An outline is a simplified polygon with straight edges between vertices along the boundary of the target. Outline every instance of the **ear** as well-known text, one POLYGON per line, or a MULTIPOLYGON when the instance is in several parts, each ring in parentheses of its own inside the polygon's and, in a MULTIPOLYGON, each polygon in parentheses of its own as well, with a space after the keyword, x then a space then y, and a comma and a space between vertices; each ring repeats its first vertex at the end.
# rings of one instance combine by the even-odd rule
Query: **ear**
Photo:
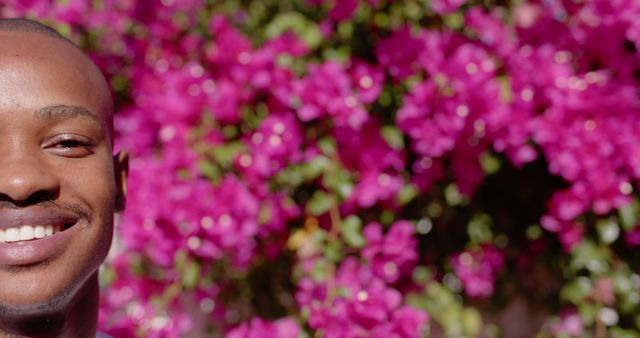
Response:
POLYGON ((116 190, 115 211, 120 212, 124 211, 126 202, 127 188, 127 181, 129 166, 129 156, 126 151, 122 151, 117 154, 113 156, 115 178, 116 186, 116 190))

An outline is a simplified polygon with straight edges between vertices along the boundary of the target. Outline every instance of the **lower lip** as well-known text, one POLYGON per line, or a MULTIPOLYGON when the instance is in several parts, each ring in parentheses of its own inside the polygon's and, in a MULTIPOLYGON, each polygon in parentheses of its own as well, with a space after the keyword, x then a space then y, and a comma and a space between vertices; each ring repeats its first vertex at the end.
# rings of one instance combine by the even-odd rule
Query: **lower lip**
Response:
POLYGON ((66 248, 68 243, 71 238, 76 227, 72 226, 64 231, 59 232, 53 235, 38 239, 8 243, 0 243, 0 266, 8 266, 15 267, 32 265, 43 262, 54 257, 62 252, 66 248))

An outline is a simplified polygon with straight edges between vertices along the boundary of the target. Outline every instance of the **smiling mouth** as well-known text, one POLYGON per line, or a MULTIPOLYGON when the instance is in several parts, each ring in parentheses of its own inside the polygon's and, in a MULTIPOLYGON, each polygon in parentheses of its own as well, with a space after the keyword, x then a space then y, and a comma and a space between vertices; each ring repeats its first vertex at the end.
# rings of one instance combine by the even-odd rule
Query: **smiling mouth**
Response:
POLYGON ((0 243, 14 243, 39 239, 55 235, 55 234, 65 230, 72 226, 74 224, 64 224, 62 225, 24 225, 16 227, 11 227, 0 230, 0 243))

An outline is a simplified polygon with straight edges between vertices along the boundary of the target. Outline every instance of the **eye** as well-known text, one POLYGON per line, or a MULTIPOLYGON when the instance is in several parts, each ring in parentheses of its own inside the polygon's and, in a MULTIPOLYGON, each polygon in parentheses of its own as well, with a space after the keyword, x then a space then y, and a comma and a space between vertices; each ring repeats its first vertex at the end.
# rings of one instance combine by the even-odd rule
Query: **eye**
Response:
POLYGON ((44 149, 55 155, 72 158, 78 158, 88 156, 94 153, 93 149, 95 145, 93 141, 84 137, 73 135, 60 135, 55 137, 45 144, 44 149))
POLYGON ((89 145, 83 142, 76 140, 63 140, 55 145, 56 148, 65 148, 84 147, 89 145))

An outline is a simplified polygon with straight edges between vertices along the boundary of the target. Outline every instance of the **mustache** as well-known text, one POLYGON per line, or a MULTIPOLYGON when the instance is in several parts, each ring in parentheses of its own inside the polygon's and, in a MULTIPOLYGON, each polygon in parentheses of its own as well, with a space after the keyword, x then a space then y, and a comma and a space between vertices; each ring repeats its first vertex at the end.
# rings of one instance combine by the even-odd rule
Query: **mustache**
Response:
POLYGON ((92 219, 90 211, 88 207, 83 205, 79 203, 67 203, 54 200, 43 200, 25 205, 8 200, 0 199, 0 209, 10 209, 14 210, 21 209, 27 209, 33 207, 48 209, 57 209, 63 211, 70 212, 76 215, 80 219, 84 219, 90 223, 92 219))

